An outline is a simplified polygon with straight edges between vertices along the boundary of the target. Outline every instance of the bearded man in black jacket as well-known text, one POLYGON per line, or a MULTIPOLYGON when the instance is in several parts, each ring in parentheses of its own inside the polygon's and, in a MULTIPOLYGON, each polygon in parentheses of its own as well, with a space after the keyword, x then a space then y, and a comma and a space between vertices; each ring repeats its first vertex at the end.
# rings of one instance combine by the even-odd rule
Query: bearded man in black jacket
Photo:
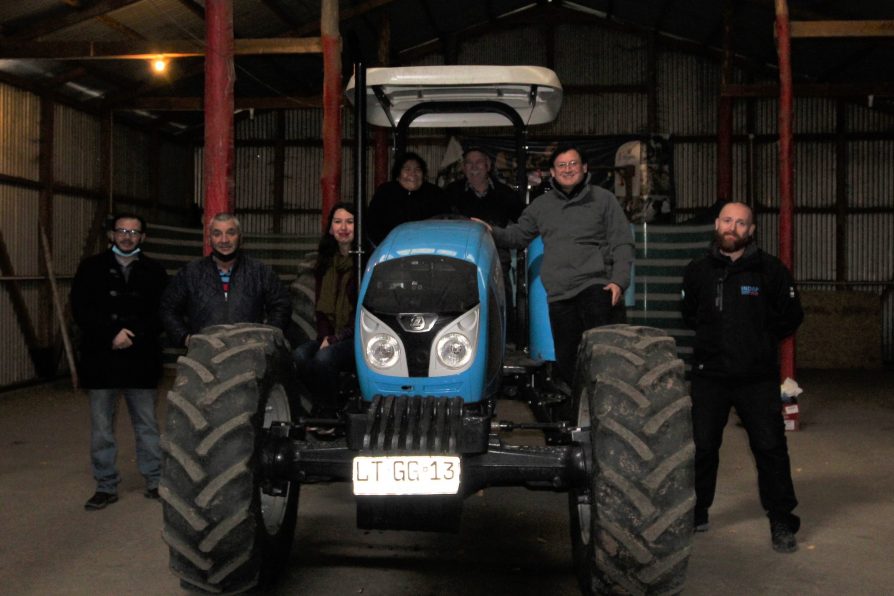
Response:
POLYGON ((211 325, 248 322, 267 324, 285 330, 291 319, 291 303, 288 291, 274 271, 266 264, 243 254, 241 247, 241 224, 233 214, 221 213, 213 217, 208 228, 212 254, 189 263, 179 271, 162 296, 160 314, 169 340, 176 346, 186 346, 190 336, 211 325))
POLYGON ((731 407, 735 408, 747 432, 757 468, 760 501, 770 521, 772 545, 777 552, 794 552, 797 548, 796 534, 801 520, 791 512, 798 505, 793 486, 781 407, 779 383, 778 342, 795 332, 803 319, 803 312, 791 274, 779 259, 760 250, 754 243, 755 226, 751 209, 743 203, 733 202, 724 206, 715 222, 715 239, 709 254, 690 263, 684 272, 682 304, 683 320, 696 332, 691 375, 692 410, 696 474, 695 530, 708 530, 708 510, 714 498, 722 437, 731 407))

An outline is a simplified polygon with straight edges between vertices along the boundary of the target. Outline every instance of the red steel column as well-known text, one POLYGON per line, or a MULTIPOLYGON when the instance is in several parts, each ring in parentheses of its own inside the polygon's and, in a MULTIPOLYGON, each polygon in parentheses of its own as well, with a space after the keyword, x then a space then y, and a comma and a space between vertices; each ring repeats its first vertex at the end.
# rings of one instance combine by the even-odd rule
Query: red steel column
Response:
POLYGON ((205 79, 204 109, 205 113, 205 128, 203 169, 205 197, 203 224, 205 236, 204 250, 206 255, 211 252, 207 236, 207 227, 212 217, 221 212, 233 212, 233 187, 234 136, 233 129, 235 71, 233 57, 234 44, 233 37, 233 19, 232 0, 205 0, 206 28, 205 79))
MULTIPOLYGON (((794 271, 793 251, 793 219, 794 215, 793 194, 793 89, 791 65, 791 43, 789 14, 786 0, 775 0, 776 18, 776 37, 779 60, 780 95, 778 121, 779 147, 780 202, 779 213, 779 257, 790 270, 794 271)), ((795 363, 795 347, 794 338, 790 337, 781 343, 781 378, 794 377, 795 363)))
POLYGON ((340 180, 342 157, 341 151, 342 139, 341 110, 342 83, 341 70, 341 47, 338 27, 339 23, 338 0, 323 0, 321 6, 321 42, 323 53, 323 69, 324 73, 323 88, 323 159, 321 180, 322 200, 321 228, 324 233, 329 211, 340 198, 340 180))
MULTIPOLYGON (((733 98, 721 94, 718 104, 717 172, 717 194, 716 198, 725 203, 732 200, 732 178, 733 162, 732 153, 733 131, 733 98)), ((724 10, 723 60, 721 72, 721 92, 732 80, 732 2, 726 0, 724 10)))

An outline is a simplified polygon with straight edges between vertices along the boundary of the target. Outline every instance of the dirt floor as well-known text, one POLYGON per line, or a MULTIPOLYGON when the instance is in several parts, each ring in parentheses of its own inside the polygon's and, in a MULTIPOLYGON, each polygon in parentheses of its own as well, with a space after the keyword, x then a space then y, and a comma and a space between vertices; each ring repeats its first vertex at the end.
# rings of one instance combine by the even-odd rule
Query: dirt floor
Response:
MULTIPOLYGON (((695 535, 685 594, 885 594, 894 591, 894 424, 894 371, 823 372, 802 370, 798 380, 803 388, 803 430, 788 434, 802 525, 799 552, 781 556, 770 549, 768 525, 758 503, 754 467, 742 429, 730 422, 723 449, 717 499, 711 513, 711 531, 695 535)), ((94 489, 88 458, 89 421, 86 397, 58 383, 0 394, 0 594, 41 596, 55 594, 161 595, 181 593, 176 578, 167 570, 167 549, 161 539, 161 505, 142 496, 143 484, 135 466, 129 421, 123 404, 119 424, 119 461, 123 475, 119 502, 100 512, 86 512, 82 506, 94 489)), ((357 531, 349 485, 328 485, 302 488, 298 527, 290 569, 273 593, 319 595, 557 595, 578 593, 571 566, 566 496, 518 489, 491 489, 466 501, 462 530, 456 535, 357 531)))

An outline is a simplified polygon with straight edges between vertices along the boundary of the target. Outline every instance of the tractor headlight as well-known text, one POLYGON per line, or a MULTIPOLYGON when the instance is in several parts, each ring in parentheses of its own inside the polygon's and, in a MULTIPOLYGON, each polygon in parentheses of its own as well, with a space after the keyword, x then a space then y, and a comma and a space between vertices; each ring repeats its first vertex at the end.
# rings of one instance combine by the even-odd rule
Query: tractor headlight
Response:
POLYGON ((387 334, 376 334, 370 338, 366 344, 366 354, 368 362, 378 368, 385 369, 393 367, 400 358, 400 345, 395 337, 387 334))
POLYGON ((472 344, 468 338, 463 334, 454 332, 444 335, 438 340, 436 350, 437 356, 440 362, 445 366, 452 369, 460 368, 466 365, 470 360, 473 353, 472 344))

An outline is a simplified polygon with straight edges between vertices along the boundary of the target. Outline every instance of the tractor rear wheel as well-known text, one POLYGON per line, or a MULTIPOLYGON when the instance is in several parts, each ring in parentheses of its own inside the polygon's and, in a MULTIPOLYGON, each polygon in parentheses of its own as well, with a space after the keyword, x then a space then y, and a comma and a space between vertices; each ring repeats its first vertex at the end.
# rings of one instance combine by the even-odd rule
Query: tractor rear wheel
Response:
POLYGON ((574 393, 579 427, 590 430, 590 443, 587 455, 589 474, 588 487, 570 492, 570 517, 575 568, 584 594, 673 594, 682 591, 691 547, 694 498, 694 452, 691 427, 691 403, 683 380, 684 364, 677 358, 674 340, 659 329, 613 324, 585 332, 579 352, 574 393))
POLYGON ((164 462, 159 492, 163 502, 164 538, 170 549, 170 567, 186 589, 213 592, 237 593, 271 581, 288 560, 295 529, 299 489, 298 483, 279 484, 274 491, 261 477, 259 457, 265 430, 275 421, 291 422, 293 411, 287 389, 291 364, 288 345, 279 329, 260 325, 240 324, 213 326, 190 338, 188 354, 178 360, 178 375, 168 397, 168 412, 162 443, 164 462))

